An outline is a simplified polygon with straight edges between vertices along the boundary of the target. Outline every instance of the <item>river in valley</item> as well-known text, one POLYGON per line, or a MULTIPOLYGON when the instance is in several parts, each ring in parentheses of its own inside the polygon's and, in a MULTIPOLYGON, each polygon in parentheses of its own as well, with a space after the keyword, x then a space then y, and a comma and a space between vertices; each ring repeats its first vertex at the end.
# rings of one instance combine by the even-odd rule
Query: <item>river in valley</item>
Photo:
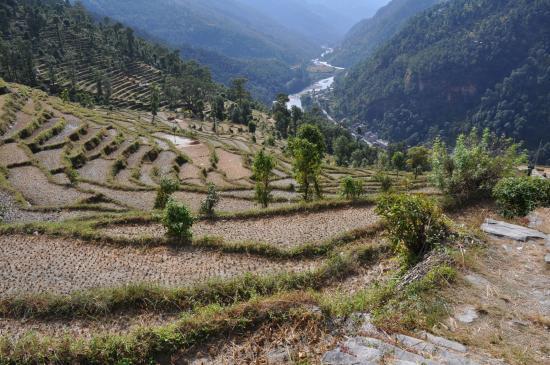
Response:
MULTIPOLYGON (((290 109, 295 106, 303 110, 301 100, 302 96, 309 94, 313 94, 317 92, 329 89, 333 84, 335 80, 335 75, 327 78, 320 80, 307 87, 301 91, 295 94, 289 95, 289 101, 286 106, 290 109)), ((344 70, 344 68, 339 67, 331 65, 328 62, 322 61, 318 58, 311 61, 314 65, 319 66, 323 66, 327 67, 332 68, 335 72, 339 70, 344 70)), ((331 48, 324 47, 323 52, 321 58, 333 52, 331 48)))

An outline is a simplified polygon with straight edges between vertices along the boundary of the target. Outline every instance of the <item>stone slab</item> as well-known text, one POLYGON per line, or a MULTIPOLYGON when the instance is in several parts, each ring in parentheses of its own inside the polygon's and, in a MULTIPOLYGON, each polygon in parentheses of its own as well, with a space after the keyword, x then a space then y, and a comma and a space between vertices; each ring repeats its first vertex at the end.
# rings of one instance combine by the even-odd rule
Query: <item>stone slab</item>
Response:
POLYGON ((486 219, 485 223, 481 227, 482 230, 487 233, 502 237, 506 237, 514 240, 526 242, 531 238, 540 239, 547 239, 547 235, 539 231, 521 226, 515 225, 500 221, 490 219, 486 219))

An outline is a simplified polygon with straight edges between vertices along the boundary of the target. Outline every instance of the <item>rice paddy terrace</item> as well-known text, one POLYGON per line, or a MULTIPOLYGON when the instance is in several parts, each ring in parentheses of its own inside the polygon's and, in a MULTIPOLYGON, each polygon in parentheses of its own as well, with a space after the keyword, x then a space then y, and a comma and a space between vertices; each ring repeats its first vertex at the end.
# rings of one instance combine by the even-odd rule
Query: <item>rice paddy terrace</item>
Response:
MULTIPOLYGON (((144 330, 169 328, 181 324, 182 314, 191 315, 197 307, 214 304, 226 307, 245 302, 259 295, 275 295, 296 290, 322 289, 336 291, 340 284, 355 288, 378 278, 393 264, 388 260, 387 249, 379 238, 380 224, 369 198, 352 203, 338 197, 340 178, 349 175, 363 179, 368 193, 376 193, 381 186, 372 180, 373 170, 335 167, 328 159, 322 173, 323 200, 308 204, 300 203, 301 195, 292 174, 291 160, 283 153, 284 144, 281 140, 266 148, 276 157, 277 166, 272 177, 274 201, 270 209, 262 210, 255 204, 251 166, 253 157, 273 130, 272 122, 264 114, 254 113, 258 126, 254 137, 242 126, 224 122, 217 125, 216 132, 210 122, 182 118, 167 112, 161 113, 154 124, 150 114, 128 109, 85 109, 26 87, 10 84, 10 92, 0 96, 1 117, 0 156, 0 198, 6 225, 0 225, 0 333, 5 354, 18 359, 45 349, 47 356, 57 356, 58 347, 67 335, 77 340, 74 345, 87 347, 99 337, 133 338, 144 330), (173 195, 188 206, 198 217, 193 227, 193 243, 180 248, 167 239, 153 209, 157 189, 162 178, 167 176, 180 181, 180 189, 173 195), (215 184, 221 195, 216 217, 208 219, 197 215, 209 183, 215 184)), ((425 189, 426 181, 420 178, 412 188, 425 189)), ((405 188, 403 179, 394 177, 396 188, 405 188)))

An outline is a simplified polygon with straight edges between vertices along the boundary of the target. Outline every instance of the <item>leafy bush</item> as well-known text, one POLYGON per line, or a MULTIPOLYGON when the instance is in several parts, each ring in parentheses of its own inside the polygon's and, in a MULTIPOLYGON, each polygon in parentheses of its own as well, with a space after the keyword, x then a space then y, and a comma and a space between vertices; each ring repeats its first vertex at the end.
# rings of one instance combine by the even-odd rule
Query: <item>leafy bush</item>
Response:
POLYGON ((346 176, 341 180, 340 187, 340 194, 344 197, 349 200, 354 200, 360 197, 363 193, 363 181, 360 179, 354 179, 350 176, 346 176))
POLYGON ((452 153, 448 154, 445 143, 438 138, 435 142, 432 155, 432 173, 430 177, 432 183, 459 204, 463 204, 472 200, 489 197, 494 187, 501 178, 513 175, 517 166, 525 160, 525 155, 519 152, 519 146, 508 139, 500 138, 490 134, 488 130, 484 131, 483 136, 479 138, 477 130, 473 128, 469 136, 461 135, 457 138, 456 145, 452 153))
POLYGON ((211 217, 215 214, 214 210, 216 205, 220 202, 220 197, 217 192, 215 184, 209 183, 208 186, 208 190, 207 195, 205 199, 201 204, 200 213, 207 216, 211 217))
POLYGON ((493 190, 493 195, 499 207, 501 214, 507 217, 525 216, 535 209, 540 206, 550 206, 550 180, 533 177, 524 176, 522 177, 511 177, 500 180, 493 190))
POLYGON ((192 238, 191 228, 194 222, 194 218, 190 212, 184 204, 178 202, 172 198, 169 198, 163 211, 162 222, 167 231, 167 235, 180 241, 181 242, 189 242, 192 238))
POLYGON ((162 178, 161 182, 157 191, 157 194, 155 202, 155 209, 164 209, 171 195, 179 189, 179 182, 175 180, 168 178, 162 178))
POLYGON ((391 242, 397 252, 402 253, 408 264, 413 264, 448 236, 449 230, 446 219, 441 210, 433 200, 422 195, 390 194, 379 198, 377 205, 376 212, 384 218, 391 242))
POLYGON ((381 191, 384 192, 389 192, 393 185, 393 183, 390 176, 386 173, 382 171, 379 171, 378 173, 373 176, 373 181, 377 182, 381 184, 381 191))
POLYGON ((272 171, 275 167, 275 159, 262 148, 255 156, 252 168, 253 168, 253 177, 256 182, 255 187, 255 199, 265 208, 267 208, 272 199, 271 190, 269 184, 272 171))

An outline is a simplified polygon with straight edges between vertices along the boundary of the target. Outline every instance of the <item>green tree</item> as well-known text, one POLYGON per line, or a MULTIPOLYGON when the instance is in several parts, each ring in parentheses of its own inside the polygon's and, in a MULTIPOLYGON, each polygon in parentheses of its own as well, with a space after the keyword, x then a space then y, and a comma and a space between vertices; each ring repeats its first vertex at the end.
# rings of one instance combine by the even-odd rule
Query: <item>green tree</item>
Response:
POLYGON ((225 118, 224 114, 225 112, 225 101, 223 97, 219 95, 217 95, 211 100, 212 117, 216 119, 215 120, 219 121, 223 121, 225 118))
POLYGON ((218 193, 215 185, 209 182, 208 186, 208 190, 207 195, 205 199, 201 204, 200 213, 205 215, 209 217, 214 217, 215 213, 214 209, 219 202, 220 201, 220 197, 218 193))
POLYGON ((363 193, 363 181, 360 179, 354 179, 350 176, 346 176, 341 180, 340 185, 340 194, 344 197, 349 200, 355 200, 360 197, 363 193))
POLYGON ((173 193, 179 189, 179 182, 175 180, 166 177, 161 179, 161 181, 157 191, 157 194, 154 207, 157 209, 163 209, 173 193))
POLYGON ((287 138, 290 124, 291 120, 291 112, 287 109, 287 104, 289 101, 288 95, 284 94, 278 94, 276 101, 273 105, 273 117, 275 120, 275 126, 277 130, 283 138, 287 138))
POLYGON ((166 230, 169 237, 176 239, 181 243, 190 242, 192 238, 191 228, 195 220, 188 208, 183 204, 178 202, 171 197, 167 202, 162 215, 162 223, 166 230))
POLYGON ((351 142, 347 136, 343 135, 337 137, 333 143, 334 154, 336 161, 337 165, 342 166, 348 166, 351 156, 351 142))
POLYGON ((263 149, 256 154, 253 164, 253 177, 256 183, 255 188, 255 199, 266 209, 271 199, 271 189, 269 185, 270 177, 275 166, 275 159, 263 149))
POLYGON ((322 158, 319 152, 318 146, 303 138, 296 138, 291 141, 290 147, 293 157, 293 170, 295 179, 301 187, 305 201, 309 201, 312 197, 311 190, 311 185, 313 184, 316 190, 318 196, 320 196, 320 191, 318 179, 321 169, 322 158))
POLYGON ((407 164, 410 170, 414 172, 415 178, 417 180, 418 175, 425 171, 429 169, 430 163, 430 155, 431 151, 427 148, 422 146, 416 146, 411 148, 407 152, 407 164))
POLYGON ((400 151, 398 151, 393 154, 392 159, 392 164, 396 170, 397 175, 399 178, 399 171, 404 170, 406 166, 406 158, 404 153, 400 151))
POLYGON ((245 100, 250 99, 250 93, 246 90, 246 85, 248 81, 246 78, 236 78, 231 81, 231 86, 229 92, 230 98, 234 101, 240 105, 245 100))

